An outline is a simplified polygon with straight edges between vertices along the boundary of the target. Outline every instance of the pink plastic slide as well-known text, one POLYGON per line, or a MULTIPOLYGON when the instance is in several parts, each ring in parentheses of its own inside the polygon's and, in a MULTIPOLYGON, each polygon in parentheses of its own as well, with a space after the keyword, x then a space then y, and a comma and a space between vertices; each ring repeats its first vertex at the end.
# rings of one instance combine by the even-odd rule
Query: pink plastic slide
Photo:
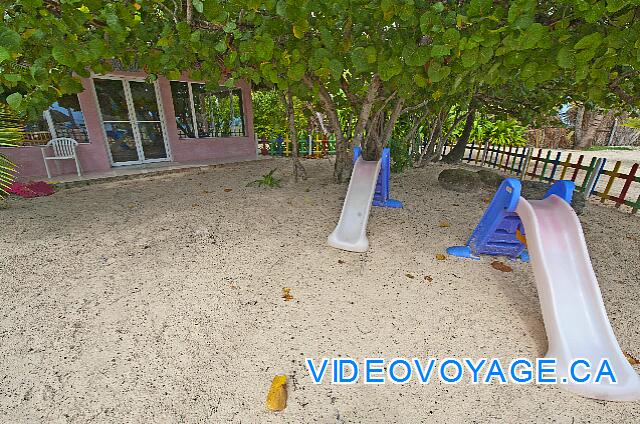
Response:
POLYGON ((328 238, 328 244, 333 247, 344 250, 355 252, 366 252, 369 244, 366 235, 366 228, 380 170, 381 161, 364 161, 361 156, 355 162, 353 171, 338 224, 328 238))
POLYGON ((566 378, 569 383, 558 386, 586 397, 606 400, 623 401, 640 400, 640 378, 623 354, 608 319, 597 280, 593 270, 580 223, 571 206, 559 197, 552 195, 545 199, 528 201, 520 196, 516 211, 525 227, 528 248, 536 280, 549 346, 546 356, 557 359, 558 382, 566 378), (569 374, 570 363, 580 358, 587 359, 594 368, 604 359, 608 359, 617 379, 617 383, 612 385, 607 379, 598 384, 591 380, 586 383, 572 383, 569 374))

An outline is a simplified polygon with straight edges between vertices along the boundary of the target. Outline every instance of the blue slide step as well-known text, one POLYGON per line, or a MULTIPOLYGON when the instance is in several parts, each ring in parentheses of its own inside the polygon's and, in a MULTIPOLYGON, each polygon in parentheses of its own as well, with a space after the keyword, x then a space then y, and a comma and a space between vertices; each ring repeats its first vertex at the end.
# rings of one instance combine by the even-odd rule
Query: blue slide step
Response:
MULTIPOLYGON (((501 184, 479 223, 464 246, 454 246, 447 249, 449 255, 478 259, 481 254, 496 256, 504 256, 514 259, 519 258, 524 261, 528 261, 528 256, 525 245, 522 241, 525 236, 524 227, 519 217, 515 212, 521 193, 521 181, 513 178, 507 178, 501 184)), ((570 204, 575 185, 572 181, 558 181, 551 186, 545 195, 545 198, 553 194, 557 195, 570 204)))

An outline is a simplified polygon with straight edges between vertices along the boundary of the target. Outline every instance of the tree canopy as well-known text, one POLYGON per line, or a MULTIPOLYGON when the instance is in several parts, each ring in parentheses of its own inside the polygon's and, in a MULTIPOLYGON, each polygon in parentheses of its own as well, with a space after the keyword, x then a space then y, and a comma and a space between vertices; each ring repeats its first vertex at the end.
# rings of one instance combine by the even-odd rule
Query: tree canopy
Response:
POLYGON ((243 0, 231 1, 209 0, 108 1, 96 0, 18 0, 0 5, 5 24, 0 28, 0 85, 7 102, 18 111, 39 111, 55 97, 82 90, 77 77, 108 72, 116 60, 126 68, 144 69, 152 79, 161 74, 175 80, 185 70, 194 78, 217 84, 221 79, 231 86, 235 79, 244 78, 256 85, 270 86, 311 102, 323 111, 337 137, 336 179, 342 180, 348 175, 350 146, 361 144, 371 157, 389 140, 399 117, 418 111, 434 115, 455 105, 471 110, 486 110, 527 120, 569 99, 635 110, 640 103, 640 0, 502 1, 485 0, 455 1, 391 0, 243 0))

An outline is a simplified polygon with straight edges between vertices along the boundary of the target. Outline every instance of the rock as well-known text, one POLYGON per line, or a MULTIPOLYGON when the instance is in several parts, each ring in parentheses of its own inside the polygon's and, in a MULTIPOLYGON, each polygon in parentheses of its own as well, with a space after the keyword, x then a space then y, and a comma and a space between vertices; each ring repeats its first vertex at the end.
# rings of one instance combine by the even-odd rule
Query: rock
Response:
POLYGON ((500 185, 504 179, 503 176, 495 172, 488 170, 482 169, 476 172, 480 178, 483 185, 487 188, 493 190, 497 190, 500 185))
POLYGON ((479 175, 475 172, 464 169, 456 168, 446 169, 440 172, 438 179, 439 184, 444 188, 448 190, 452 190, 458 192, 477 192, 482 185, 482 182, 479 175))
MULTIPOLYGON (((478 192, 482 187, 494 192, 506 177, 503 176, 496 172, 488 170, 482 169, 476 172, 464 169, 454 168, 441 171, 438 177, 438 181, 441 186, 446 189, 458 192, 478 192)), ((526 180, 522 182, 522 196, 528 199, 535 200, 542 199, 551 185, 538 181, 526 180)), ((572 206, 578 216, 582 214, 586 205, 584 193, 574 191, 572 201, 572 206)))
MULTIPOLYGON (((536 200, 542 199, 550 186, 549 184, 543 182, 526 180, 522 182, 522 186, 521 195, 527 199, 536 200)), ((571 205, 578 216, 583 213, 586 203, 584 194, 582 192, 574 191, 571 205)))

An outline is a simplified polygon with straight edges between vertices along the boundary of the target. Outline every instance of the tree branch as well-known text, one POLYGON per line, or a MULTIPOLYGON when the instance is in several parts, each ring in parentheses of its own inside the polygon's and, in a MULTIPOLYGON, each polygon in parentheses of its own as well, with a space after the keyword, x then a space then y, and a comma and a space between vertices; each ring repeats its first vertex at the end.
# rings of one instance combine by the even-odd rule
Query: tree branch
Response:
POLYGON ((379 77, 376 73, 373 77, 368 89, 366 97, 359 114, 352 143, 356 146, 360 145, 364 136, 364 130, 370 118, 373 105, 377 97, 381 82, 379 77))

